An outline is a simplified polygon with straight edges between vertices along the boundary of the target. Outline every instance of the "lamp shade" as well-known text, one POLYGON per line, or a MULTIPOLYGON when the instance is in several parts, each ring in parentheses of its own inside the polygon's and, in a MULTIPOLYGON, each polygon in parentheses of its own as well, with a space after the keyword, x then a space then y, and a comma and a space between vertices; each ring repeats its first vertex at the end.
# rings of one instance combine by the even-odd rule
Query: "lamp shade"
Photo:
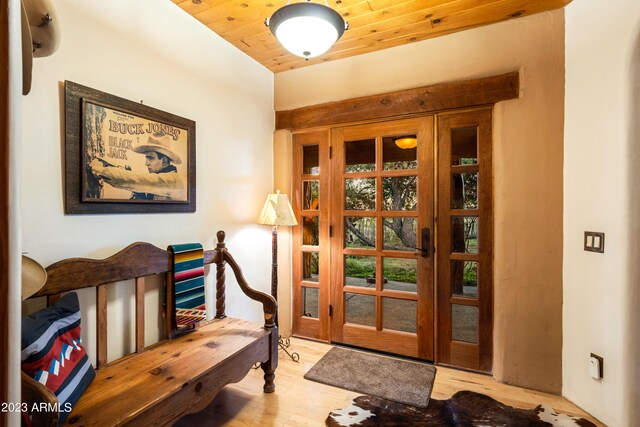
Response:
POLYGON ((278 191, 274 194, 269 194, 263 208, 258 220, 258 224, 277 226, 293 226, 298 224, 295 218, 293 211, 286 194, 282 194, 278 191))
POLYGON ((270 30, 283 46, 287 50, 293 54, 307 59, 321 55, 329 49, 342 35, 348 26, 338 12, 327 6, 317 3, 303 2, 301 3, 287 4, 276 11, 271 18, 264 21, 270 30))

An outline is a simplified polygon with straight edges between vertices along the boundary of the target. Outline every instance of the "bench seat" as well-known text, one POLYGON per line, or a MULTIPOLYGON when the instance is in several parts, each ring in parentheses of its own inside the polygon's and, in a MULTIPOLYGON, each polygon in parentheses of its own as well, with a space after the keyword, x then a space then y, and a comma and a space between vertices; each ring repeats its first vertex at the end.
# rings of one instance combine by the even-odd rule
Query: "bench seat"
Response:
POLYGON ((196 331, 149 348, 145 351, 122 359, 97 371, 95 380, 82 396, 68 418, 67 424, 87 426, 166 425, 186 414, 202 410, 224 385, 241 380, 255 363, 267 361, 269 357, 268 344, 270 332, 257 323, 230 318, 212 320, 196 331))

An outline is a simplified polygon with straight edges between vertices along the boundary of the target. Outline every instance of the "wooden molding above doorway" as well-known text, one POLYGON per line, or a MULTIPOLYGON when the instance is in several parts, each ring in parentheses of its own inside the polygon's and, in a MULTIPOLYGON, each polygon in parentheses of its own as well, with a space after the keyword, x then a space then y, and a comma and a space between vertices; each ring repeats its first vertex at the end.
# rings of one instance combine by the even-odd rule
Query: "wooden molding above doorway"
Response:
POLYGON ((505 74, 463 81, 451 82, 369 96, 276 112, 276 130, 284 129, 295 130, 372 120, 427 113, 451 109, 465 108, 486 105, 519 97, 519 71, 505 74))

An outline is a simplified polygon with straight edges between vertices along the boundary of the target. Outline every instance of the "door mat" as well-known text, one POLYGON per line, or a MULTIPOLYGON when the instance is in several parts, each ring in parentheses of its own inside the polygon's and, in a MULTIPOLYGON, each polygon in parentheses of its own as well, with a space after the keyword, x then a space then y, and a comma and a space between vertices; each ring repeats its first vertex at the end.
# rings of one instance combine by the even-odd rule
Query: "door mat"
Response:
POLYGON ((327 352, 303 377, 306 379, 357 392, 379 397, 398 402, 418 407, 427 407, 431 393, 436 372, 435 367, 429 364, 336 347, 327 352))
POLYGON ((361 427, 408 426, 441 427, 502 427, 506 426, 519 427, 568 427, 572 426, 589 427, 597 427, 592 422, 585 419, 558 413, 546 405, 540 405, 530 410, 515 408, 501 403, 488 396, 470 391, 460 391, 447 400, 431 399, 428 408, 418 408, 372 396, 360 396, 354 399, 351 406, 331 412, 326 420, 326 425, 332 427, 356 426, 361 427))

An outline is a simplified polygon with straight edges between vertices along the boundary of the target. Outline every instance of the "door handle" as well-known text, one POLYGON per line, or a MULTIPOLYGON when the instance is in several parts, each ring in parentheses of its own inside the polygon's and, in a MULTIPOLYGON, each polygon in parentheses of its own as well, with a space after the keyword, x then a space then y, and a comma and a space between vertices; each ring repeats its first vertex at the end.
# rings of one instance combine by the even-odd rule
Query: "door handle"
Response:
POLYGON ((426 227, 421 229, 421 256, 425 258, 429 258, 430 256, 430 228, 426 227))

